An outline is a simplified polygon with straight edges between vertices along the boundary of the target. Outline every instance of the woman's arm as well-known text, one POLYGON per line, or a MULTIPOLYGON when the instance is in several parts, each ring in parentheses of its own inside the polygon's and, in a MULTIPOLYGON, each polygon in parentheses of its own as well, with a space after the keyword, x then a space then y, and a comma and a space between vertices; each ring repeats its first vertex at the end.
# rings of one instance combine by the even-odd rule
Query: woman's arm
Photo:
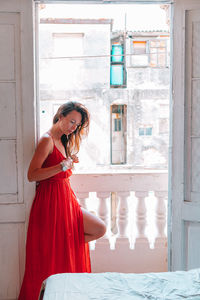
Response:
POLYGON ((45 160, 52 151, 53 149, 53 142, 51 137, 43 136, 40 140, 30 163, 27 176, 29 181, 38 181, 46 179, 55 175, 61 172, 62 170, 60 163, 50 167, 46 168, 42 168, 42 164, 43 164, 45 160))

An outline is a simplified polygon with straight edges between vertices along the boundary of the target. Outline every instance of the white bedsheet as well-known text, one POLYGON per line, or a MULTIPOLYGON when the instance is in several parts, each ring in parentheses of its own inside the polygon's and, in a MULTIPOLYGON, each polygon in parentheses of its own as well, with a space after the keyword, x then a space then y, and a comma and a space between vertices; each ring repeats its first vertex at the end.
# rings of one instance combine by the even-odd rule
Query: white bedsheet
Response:
POLYGON ((146 299, 151 300, 176 300, 181 299, 196 300, 200 300, 200 269, 197 269, 189 271, 184 271, 160 273, 133 274, 115 273, 94 273, 90 274, 86 273, 71 273, 59 274, 51 276, 46 280, 45 286, 44 300, 123 300, 128 300, 132 299, 137 300, 142 300, 146 299))

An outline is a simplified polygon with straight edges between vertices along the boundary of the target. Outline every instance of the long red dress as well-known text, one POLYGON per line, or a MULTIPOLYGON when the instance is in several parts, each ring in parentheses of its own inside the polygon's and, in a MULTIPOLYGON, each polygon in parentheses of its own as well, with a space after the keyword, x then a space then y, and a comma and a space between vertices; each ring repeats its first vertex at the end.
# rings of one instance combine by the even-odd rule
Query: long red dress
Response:
MULTIPOLYGON (((69 181, 69 177, 72 173, 70 169, 65 172, 62 172, 48 179, 40 181, 37 187, 35 196, 30 215, 26 247, 26 264, 24 278, 18 300, 37 300, 39 295, 40 289, 43 281, 50 275, 58 273, 70 273, 91 272, 89 252, 88 244, 85 243, 84 238, 83 218, 81 209, 74 193, 71 188, 69 181)), ((54 146, 53 152, 48 156, 43 165, 44 168, 52 166, 61 162, 64 158, 61 152, 54 146)))

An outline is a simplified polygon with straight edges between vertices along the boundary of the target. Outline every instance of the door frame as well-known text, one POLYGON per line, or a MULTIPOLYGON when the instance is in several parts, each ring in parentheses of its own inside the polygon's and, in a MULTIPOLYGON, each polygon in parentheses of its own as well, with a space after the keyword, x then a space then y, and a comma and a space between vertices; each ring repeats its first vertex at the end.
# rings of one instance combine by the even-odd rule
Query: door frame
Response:
MULTIPOLYGON (((174 99, 173 86, 174 82, 173 77, 173 57, 178 54, 173 55, 174 51, 173 42, 174 16, 174 2, 177 0, 114 0, 40 0, 35 0, 35 10, 38 14, 38 6, 40 3, 53 4, 102 4, 106 5, 113 4, 155 4, 157 5, 162 4, 166 4, 170 5, 170 67, 170 86, 169 109, 170 113, 169 122, 170 126, 169 131, 169 157, 168 176, 169 180, 168 197, 168 218, 167 222, 168 252, 168 270, 172 270, 172 248, 171 250, 172 239, 171 235, 172 229, 172 225, 171 214, 172 206, 171 202, 173 197, 172 194, 172 180, 171 182, 173 166, 172 160, 173 138, 173 97, 174 99)), ((35 51, 36 73, 36 104, 36 116, 39 116, 39 82, 38 78, 39 70, 39 50, 37 45, 35 51)), ((36 140, 38 140, 39 134, 39 117, 37 117, 36 122, 36 140)), ((36 25, 35 23, 36 32, 35 37, 38 42, 38 33, 39 21, 37 16, 36 18, 36 25)))

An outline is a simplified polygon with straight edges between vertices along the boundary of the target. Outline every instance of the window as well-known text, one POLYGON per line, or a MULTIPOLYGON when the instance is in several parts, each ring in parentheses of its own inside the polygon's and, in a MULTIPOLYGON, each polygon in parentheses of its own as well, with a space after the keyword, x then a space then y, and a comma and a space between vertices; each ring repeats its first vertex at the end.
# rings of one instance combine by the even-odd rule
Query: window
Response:
POLYGON ((146 41, 133 41, 133 49, 135 54, 146 54, 146 41))
POLYGON ((164 38, 160 37, 157 39, 151 39, 149 36, 148 40, 135 40, 131 39, 131 54, 132 52, 131 62, 132 66, 139 67, 145 66, 156 67, 165 67, 168 65, 168 61, 167 48, 168 39, 162 39, 164 38))
POLYGON ((131 40, 132 45, 131 50, 133 51, 131 51, 133 55, 132 56, 132 65, 137 66, 147 66, 148 64, 147 44, 147 41, 135 41, 131 40))
POLYGON ((150 52, 150 66, 153 67, 166 67, 167 63, 167 45, 166 40, 152 40, 151 39, 149 48, 150 52))
POLYGON ((123 65, 111 65, 111 86, 122 86, 124 81, 124 69, 123 65))
POLYGON ((152 134, 152 127, 143 127, 139 128, 139 136, 151 136, 152 134))
POLYGON ((115 119, 114 120, 114 131, 121 131, 121 120, 122 122, 121 118, 117 118, 115 119))
POLYGON ((116 43, 118 44, 113 44, 111 50, 111 57, 110 82, 110 86, 113 87, 126 87, 126 80, 125 61, 124 45, 120 44, 116 43))
POLYGON ((126 105, 118 105, 115 104, 111 105, 111 164, 125 164, 126 162, 126 147, 127 149, 126 140, 127 120, 127 110, 126 105))
POLYGON ((148 136, 152 135, 152 127, 148 127, 147 129, 146 127, 146 135, 150 135, 148 136))

